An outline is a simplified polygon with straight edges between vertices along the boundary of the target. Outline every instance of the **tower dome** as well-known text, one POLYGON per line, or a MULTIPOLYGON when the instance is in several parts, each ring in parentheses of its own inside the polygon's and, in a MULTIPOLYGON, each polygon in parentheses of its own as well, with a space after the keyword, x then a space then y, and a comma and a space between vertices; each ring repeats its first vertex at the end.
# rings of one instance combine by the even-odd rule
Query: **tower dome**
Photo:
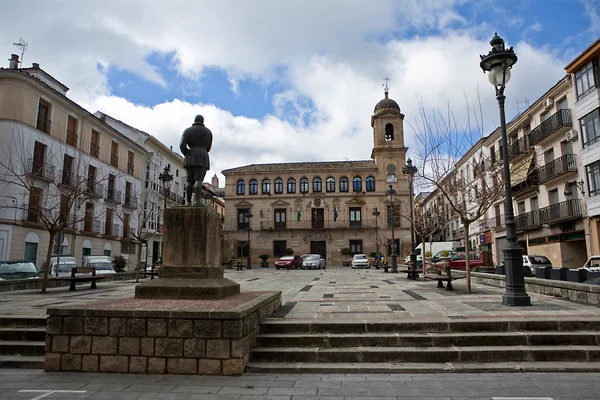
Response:
POLYGON ((393 100, 388 97, 388 93, 389 92, 385 91, 385 98, 378 102, 375 107, 374 109, 374 113, 376 113, 381 110, 385 109, 392 110, 398 113, 400 113, 400 108, 396 101, 393 100))

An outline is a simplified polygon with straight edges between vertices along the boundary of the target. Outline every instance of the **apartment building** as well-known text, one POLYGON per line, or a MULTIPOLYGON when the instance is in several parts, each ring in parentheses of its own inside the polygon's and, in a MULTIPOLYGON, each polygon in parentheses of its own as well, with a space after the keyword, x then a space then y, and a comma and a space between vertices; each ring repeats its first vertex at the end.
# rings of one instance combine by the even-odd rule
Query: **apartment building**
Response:
POLYGON ((574 127, 573 134, 577 136, 577 142, 581 152, 581 176, 575 180, 572 192, 585 192, 584 202, 589 219, 586 225, 586 229, 589 235, 588 255, 600 255, 600 104, 600 39, 598 39, 565 67, 566 71, 572 78, 574 103, 573 110, 574 127))
POLYGON ((41 267, 49 249, 52 253, 70 254, 81 260, 84 255, 122 255, 129 259, 129 269, 135 268, 137 262, 135 242, 130 235, 139 222, 136 216, 137 200, 135 194, 141 192, 147 153, 144 147, 126 137, 65 96, 68 88, 34 63, 30 68, 19 68, 18 55, 12 55, 8 68, 0 68, 0 194, 0 259, 27 259, 41 267), (60 221, 64 228, 56 243, 50 248, 50 234, 45 227, 48 220, 60 221))
POLYGON ((340 249, 347 248, 356 253, 382 252, 391 255, 392 242, 396 246, 399 258, 408 254, 410 243, 410 223, 408 219, 408 181, 401 171, 406 163, 403 127, 404 116, 396 102, 389 98, 386 90, 385 98, 378 102, 371 117, 371 124, 374 143, 370 160, 265 164, 254 164, 222 171, 226 178, 225 193, 224 259, 251 257, 253 263, 257 263, 259 254, 268 254, 275 258, 283 255, 286 248, 294 249, 294 254, 317 253, 325 257, 329 265, 341 265, 345 258, 340 253, 340 249), (396 193, 391 196, 386 193, 390 184, 396 193))

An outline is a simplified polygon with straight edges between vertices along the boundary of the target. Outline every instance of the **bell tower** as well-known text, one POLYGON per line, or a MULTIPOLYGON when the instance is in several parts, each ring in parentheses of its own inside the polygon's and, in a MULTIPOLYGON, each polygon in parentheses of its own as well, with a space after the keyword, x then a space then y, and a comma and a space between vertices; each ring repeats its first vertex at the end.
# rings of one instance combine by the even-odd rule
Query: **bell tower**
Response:
POLYGON ((403 121, 404 117, 397 102, 389 98, 387 83, 385 86, 384 98, 376 104, 371 120, 371 125, 373 129, 374 145, 371 156, 380 170, 384 170, 387 165, 395 165, 398 171, 400 171, 405 162, 405 156, 407 149, 404 145, 403 121))

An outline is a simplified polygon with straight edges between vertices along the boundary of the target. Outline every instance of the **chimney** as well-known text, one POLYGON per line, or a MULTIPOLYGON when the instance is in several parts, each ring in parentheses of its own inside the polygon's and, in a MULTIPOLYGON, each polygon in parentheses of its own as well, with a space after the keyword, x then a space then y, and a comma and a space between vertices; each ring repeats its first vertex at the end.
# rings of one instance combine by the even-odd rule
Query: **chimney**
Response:
POLYGON ((39 63, 32 63, 32 68, 38 70, 40 69, 39 63))
POLYGON ((15 54, 11 54, 11 58, 9 60, 9 69, 18 69, 19 60, 19 56, 15 54))

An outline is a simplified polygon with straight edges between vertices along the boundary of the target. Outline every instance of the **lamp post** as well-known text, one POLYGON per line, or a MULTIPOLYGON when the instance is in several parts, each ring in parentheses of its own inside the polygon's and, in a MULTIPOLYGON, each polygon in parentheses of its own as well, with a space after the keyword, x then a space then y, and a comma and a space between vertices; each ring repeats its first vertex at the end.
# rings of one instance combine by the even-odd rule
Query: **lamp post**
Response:
POLYGON ((501 126, 503 165, 505 188, 505 209, 506 245, 504 250, 506 290, 502 300, 502 304, 512 306, 526 306, 531 305, 531 300, 525 290, 522 254, 522 248, 517 242, 513 205, 506 127, 505 112, 505 98, 504 94, 505 84, 510 80, 512 67, 518 59, 512 47, 506 50, 504 40, 496 34, 490 42, 492 48, 488 55, 481 55, 480 66, 484 73, 489 72, 488 76, 490 83, 494 85, 499 106, 501 126))
POLYGON ((251 220, 253 216, 254 215, 249 212, 245 214, 245 218, 247 219, 248 223, 248 227, 246 228, 247 232, 247 241, 248 251, 247 260, 247 264, 246 268, 248 269, 252 269, 251 266, 251 259, 250 250, 251 238, 250 234, 252 230, 251 225, 251 220))
POLYGON ((379 262, 380 258, 379 253, 379 246, 378 225, 378 217, 380 213, 376 207, 373 210, 373 214, 375 217, 375 233, 376 239, 375 237, 376 247, 376 251, 375 266, 378 270, 379 266, 379 262))
MULTIPOLYGON (((414 203, 413 205, 414 190, 413 186, 414 182, 414 175, 419 171, 416 167, 412 165, 412 161, 410 158, 407 160, 407 164, 402 170, 403 174, 408 177, 409 183, 409 204, 411 216, 410 220, 411 228, 411 243, 410 258, 411 266, 408 273, 408 279, 417 279, 419 275, 417 269, 417 255, 415 249, 415 242, 414 219, 414 203)), ((424 249, 422 249, 423 255, 424 257, 424 249)))
POLYGON ((395 211, 393 203, 393 195, 397 192, 393 188, 391 182, 386 193, 389 197, 390 204, 391 236, 392 241, 391 246, 392 268, 391 273, 398 273, 397 265, 396 250, 395 238, 395 234, 394 230, 396 217, 395 215, 395 211))
MULTIPOLYGON (((170 174, 170 167, 168 164, 164 169, 159 175, 159 180, 161 181, 163 188, 163 237, 161 245, 161 260, 164 255, 164 222, 165 214, 167 206, 167 198, 170 194, 171 183, 173 179, 173 175, 170 174)), ((164 260, 161 261, 164 262, 164 260)))

